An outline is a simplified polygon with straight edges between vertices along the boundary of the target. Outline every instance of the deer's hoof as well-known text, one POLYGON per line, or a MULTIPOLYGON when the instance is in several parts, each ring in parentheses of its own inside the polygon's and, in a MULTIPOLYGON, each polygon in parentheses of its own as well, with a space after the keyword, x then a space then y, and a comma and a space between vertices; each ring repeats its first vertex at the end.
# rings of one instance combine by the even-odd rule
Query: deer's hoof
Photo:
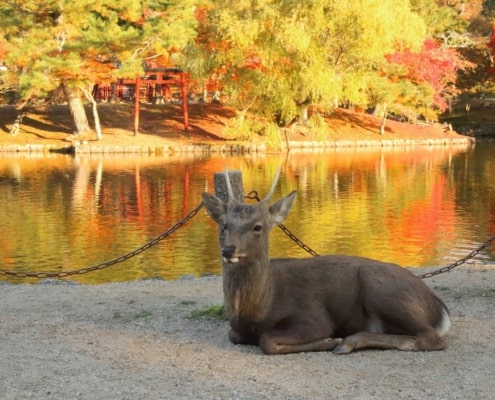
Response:
POLYGON ((228 334, 229 340, 234 344, 240 344, 244 343, 242 336, 236 331, 232 329, 231 329, 228 334))
POLYGON ((353 351, 353 347, 348 344, 347 344, 344 342, 342 342, 342 343, 335 347, 332 351, 335 354, 348 354, 352 352, 353 351))
POLYGON ((327 338, 322 341, 326 344, 326 349, 324 350, 328 350, 332 351, 338 346, 342 343, 343 339, 341 338, 327 338))

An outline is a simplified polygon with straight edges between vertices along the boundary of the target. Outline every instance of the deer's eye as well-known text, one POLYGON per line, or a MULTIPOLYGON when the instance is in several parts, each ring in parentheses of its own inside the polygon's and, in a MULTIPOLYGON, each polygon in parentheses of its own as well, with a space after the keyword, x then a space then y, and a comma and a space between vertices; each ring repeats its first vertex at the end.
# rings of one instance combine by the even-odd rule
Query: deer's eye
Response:
POLYGON ((262 231, 262 227, 263 228, 261 223, 256 223, 258 224, 255 224, 253 228, 253 232, 258 233, 260 233, 262 231))

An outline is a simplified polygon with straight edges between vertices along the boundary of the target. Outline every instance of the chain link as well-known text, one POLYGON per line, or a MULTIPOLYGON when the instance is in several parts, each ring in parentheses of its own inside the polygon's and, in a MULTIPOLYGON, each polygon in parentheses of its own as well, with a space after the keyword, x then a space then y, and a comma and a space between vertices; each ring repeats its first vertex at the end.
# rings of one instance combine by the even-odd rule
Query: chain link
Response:
POLYGON ((312 249, 298 238, 283 224, 278 224, 279 228, 290 238, 300 247, 310 254, 315 257, 319 256, 319 254, 312 249))
MULTIPOLYGON (((300 247, 313 256, 320 256, 317 252, 312 249, 302 241, 283 224, 278 224, 279 228, 291 239, 300 247)), ((253 190, 252 191, 248 193, 248 195, 244 197, 252 200, 256 200, 259 202, 261 201, 258 195, 257 191, 253 190)))
POLYGON ((21 278, 61 278, 76 275, 80 275, 95 271, 104 269, 127 260, 141 253, 150 248, 169 236, 184 225, 196 215, 204 205, 201 203, 191 211, 182 219, 176 223, 169 229, 137 249, 121 256, 103 263, 96 265, 75 270, 62 272, 18 272, 6 270, 0 270, 0 275, 6 275, 21 278))

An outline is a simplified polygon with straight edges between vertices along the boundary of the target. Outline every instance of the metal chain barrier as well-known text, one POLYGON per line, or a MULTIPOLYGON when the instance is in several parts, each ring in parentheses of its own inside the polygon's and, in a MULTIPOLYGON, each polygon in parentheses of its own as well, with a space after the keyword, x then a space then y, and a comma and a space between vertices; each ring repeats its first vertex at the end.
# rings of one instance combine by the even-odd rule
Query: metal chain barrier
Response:
MULTIPOLYGON (((303 242, 294 234, 283 224, 278 224, 279 228, 300 247, 313 256, 319 256, 319 254, 303 242)), ((254 191, 249 192, 247 196, 244 197, 246 198, 260 202, 261 200, 258 195, 257 191, 253 190, 254 191)))
MULTIPOLYGON (((204 205, 200 203, 181 220, 176 223, 169 229, 137 249, 121 256, 103 263, 93 266, 70 271, 60 272, 19 272, 0 269, 0 275, 6 275, 21 278, 60 278, 75 275, 82 275, 94 271, 104 269, 127 260, 141 253, 162 241, 184 225, 196 215, 204 205)), ((474 257, 491 244, 495 239, 495 234, 487 239, 484 243, 474 250, 470 252, 467 256, 437 270, 423 274, 417 276, 421 279, 426 279, 449 271, 465 263, 474 257)), ((279 223, 279 228, 292 240, 299 246, 314 257, 320 255, 303 242, 284 225, 279 223)), ((253 200, 261 201, 257 192, 253 190, 244 197, 253 200)))
POLYGON ((157 237, 151 240, 136 250, 129 252, 121 256, 103 263, 93 266, 70 271, 60 272, 18 272, 6 270, 0 270, 0 275, 6 275, 21 278, 60 278, 75 275, 80 275, 95 271, 104 269, 127 260, 141 253, 150 248, 169 236, 184 225, 196 215, 204 205, 201 203, 191 211, 181 220, 176 223, 169 229, 161 234, 157 237))
MULTIPOLYGON (((470 252, 467 256, 437 270, 419 275, 418 274, 418 278, 423 279, 430 278, 437 275, 447 272, 463 264, 474 257, 491 244, 495 239, 495 234, 487 239, 484 243, 474 250, 470 252)), ((279 228, 290 238, 303 249, 310 254, 314 256, 319 256, 319 254, 313 250, 307 245, 299 239, 284 225, 280 223, 279 228)), ((256 191, 253 190, 245 197, 250 199, 260 201, 260 199, 256 191)))
POLYGON ((465 263, 469 260, 474 257, 491 244, 495 239, 495 234, 491 236, 482 244, 463 258, 456 261, 452 263, 437 270, 423 274, 417 276, 421 279, 430 278, 437 275, 447 272, 465 263))
POLYGON ((319 254, 313 250, 307 245, 294 235, 285 225, 281 224, 279 224, 279 228, 290 238, 300 247, 310 254, 315 257, 319 256, 319 254))

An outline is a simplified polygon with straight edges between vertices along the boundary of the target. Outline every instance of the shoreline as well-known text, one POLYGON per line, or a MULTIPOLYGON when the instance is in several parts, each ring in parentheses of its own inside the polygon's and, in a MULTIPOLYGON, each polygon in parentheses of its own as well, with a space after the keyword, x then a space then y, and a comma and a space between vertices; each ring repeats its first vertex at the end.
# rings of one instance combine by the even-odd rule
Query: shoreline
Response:
POLYGON ((415 398, 481 400, 491 399, 495 390, 492 372, 495 368, 495 266, 466 265, 424 281, 446 302, 452 316, 452 327, 447 336, 448 349, 436 352, 411 352, 368 350, 340 356, 328 352, 295 354, 283 356, 264 356, 258 347, 233 345, 227 339, 228 323, 210 316, 199 316, 196 312, 223 302, 221 277, 184 278, 176 281, 149 280, 95 285, 86 285, 49 279, 35 284, 1 283, 0 332, 2 338, 0 376, 4 399, 164 399, 251 399, 255 398, 286 399, 408 399, 415 398))
POLYGON ((346 148, 406 148, 418 146, 430 147, 435 146, 474 146, 477 140, 472 137, 447 137, 442 139, 434 138, 408 139, 345 140, 309 141, 290 141, 284 144, 278 149, 269 149, 265 143, 255 144, 230 142, 218 144, 214 143, 199 143, 183 144, 177 143, 142 145, 107 145, 82 141, 76 141, 72 144, 68 145, 40 144, 16 144, 0 145, 0 153, 52 153, 75 154, 122 154, 126 153, 143 154, 166 154, 181 153, 214 154, 231 154, 293 152, 322 152, 346 148))
POLYGON ((156 105, 143 103, 140 113, 141 125, 136 133, 133 108, 129 103, 115 104, 99 104, 98 109, 103 136, 98 141, 93 131, 79 135, 73 134, 73 123, 67 105, 49 105, 29 108, 16 135, 8 135, 19 112, 12 106, 0 106, 0 126, 5 134, 0 139, 0 152, 65 153, 75 154, 128 153, 151 154, 191 153, 204 154, 233 154, 331 151, 346 148, 392 148, 420 146, 442 146, 471 145, 476 142, 473 130, 462 136, 447 122, 411 123, 388 119, 384 130, 381 117, 337 107, 322 116, 325 122, 324 129, 317 129, 297 121, 269 136, 266 132, 259 132, 245 139, 234 131, 236 112, 232 107, 218 104, 191 104, 189 111, 189 128, 184 132, 181 108, 177 105, 156 105))

